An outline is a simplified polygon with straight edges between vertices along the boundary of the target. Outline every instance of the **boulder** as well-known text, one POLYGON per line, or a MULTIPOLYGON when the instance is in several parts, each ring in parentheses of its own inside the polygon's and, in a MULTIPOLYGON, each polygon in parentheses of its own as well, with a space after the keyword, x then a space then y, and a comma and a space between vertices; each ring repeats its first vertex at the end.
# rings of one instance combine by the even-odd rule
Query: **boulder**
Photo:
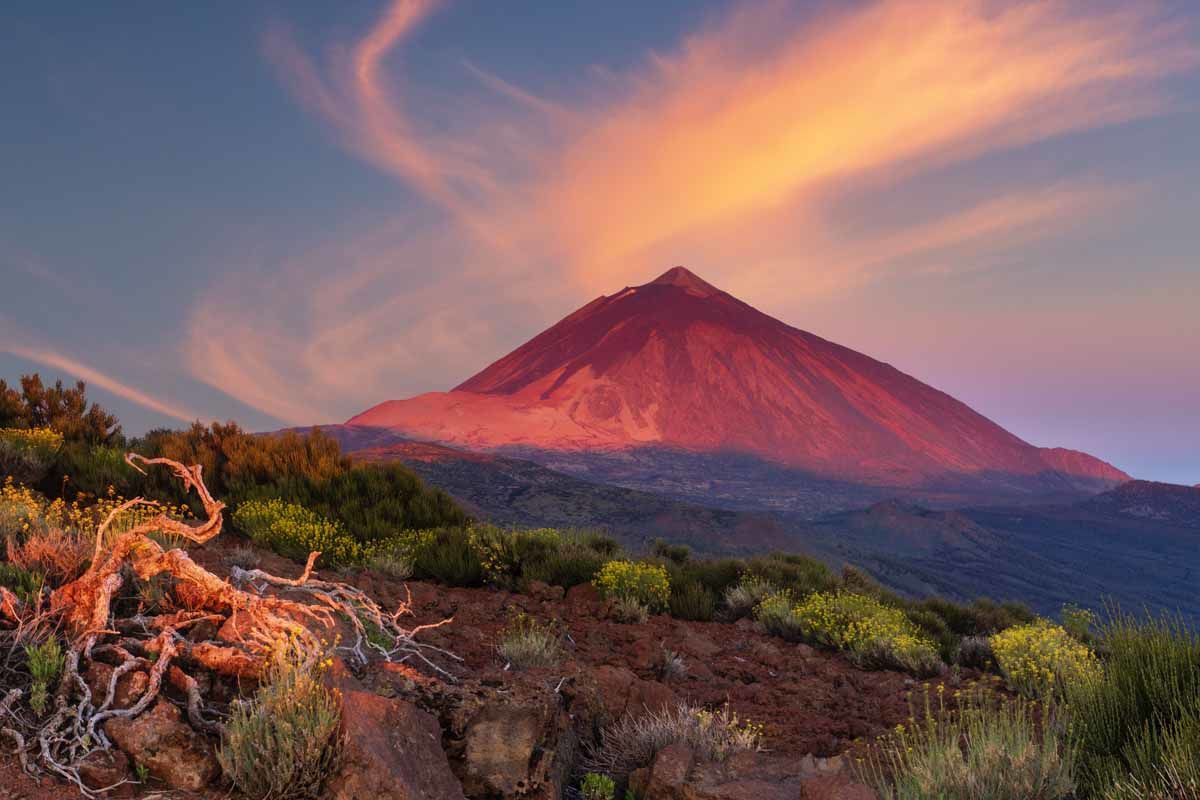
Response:
POLYGON ((606 665, 591 669, 590 679, 594 687, 594 699, 605 717, 611 722, 626 714, 640 714, 648 711, 656 712, 673 705, 678 701, 670 688, 659 682, 639 679, 632 671, 624 667, 606 665))
POLYGON ((152 776, 174 789, 193 791, 201 790, 218 777, 220 771, 211 744, 207 738, 194 730, 184 721, 178 708, 161 697, 153 703, 149 710, 134 718, 112 718, 103 723, 105 732, 113 742, 135 762, 146 768, 152 776))
POLYGON ((629 787, 637 797, 647 800, 681 800, 694 763, 694 756, 690 748, 682 744, 672 744, 664 748, 657 753, 650 767, 637 771, 630 776, 629 787))
POLYGON ((441 728, 436 718, 404 699, 384 697, 364 690, 346 673, 334 678, 342 697, 342 732, 345 742, 341 767, 326 785, 326 795, 334 800, 464 800, 462 786, 452 773, 441 743, 441 728))
POLYGON ((547 710, 537 705, 514 705, 500 702, 486 704, 467 724, 464 739, 464 790, 473 795, 512 797, 526 795, 544 780, 535 758, 548 727, 547 710))

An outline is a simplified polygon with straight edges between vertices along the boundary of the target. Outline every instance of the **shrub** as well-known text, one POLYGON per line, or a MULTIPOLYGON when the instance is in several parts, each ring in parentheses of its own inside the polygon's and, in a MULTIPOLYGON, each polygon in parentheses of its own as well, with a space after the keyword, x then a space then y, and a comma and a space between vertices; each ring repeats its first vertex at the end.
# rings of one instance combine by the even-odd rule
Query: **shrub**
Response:
POLYGON ((690 582, 680 586, 675 586, 672 590, 669 606, 671 615, 680 619, 698 621, 712 621, 715 609, 715 599, 710 591, 699 582, 690 582))
POLYGON ((924 675, 936 673, 942 666, 936 648, 899 609, 888 606, 873 597, 846 593, 814 593, 795 607, 794 612, 803 637, 815 643, 847 651, 852 661, 865 668, 893 667, 924 675))
POLYGON ((24 570, 44 576, 55 586, 64 584, 82 575, 93 552, 94 543, 85 538, 82 533, 73 530, 69 531, 54 527, 26 535, 23 540, 9 538, 6 543, 6 557, 11 564, 24 570))
POLYGON ((795 597, 803 597, 815 591, 830 591, 838 587, 838 579, 823 562, 803 555, 775 553, 769 556, 753 558, 747 561, 743 577, 752 576, 782 590, 787 590, 795 597))
POLYGON ((413 561, 394 549, 382 548, 368 556, 366 563, 367 567, 389 577, 400 580, 405 580, 412 576, 413 570, 413 561))
POLYGON ((585 754, 584 763, 587 770, 614 776, 623 781, 633 770, 649 765, 660 750, 678 742, 689 747, 699 761, 721 761, 738 751, 755 750, 760 746, 762 735, 761 726, 742 720, 727 706, 716 712, 685 704, 656 711, 648 711, 634 715, 626 715, 602 729, 598 745, 585 754))
MULTIPOLYGON (((340 523, 355 540, 366 543, 388 540, 399 531, 464 525, 467 515, 445 492, 428 487, 413 471, 400 463, 358 464, 343 455, 336 440, 316 428, 305 434, 251 435, 232 423, 196 424, 182 431, 156 430, 137 442, 138 451, 150 456, 165 456, 187 464, 201 464, 209 490, 235 507, 248 500, 278 499, 301 505, 327 519, 340 523)), ((145 478, 143 495, 182 502, 189 499, 168 476, 153 473, 145 478)))
POLYGON ((433 531, 417 550, 413 563, 414 577, 432 579, 453 586, 481 586, 484 581, 484 568, 472 543, 470 533, 464 528, 447 528, 433 531))
POLYGON ((881 800, 1057 800, 1074 796, 1074 762, 1061 718, 1054 709, 1036 707, 1032 702, 1019 700, 998 705, 976 694, 965 699, 956 712, 947 712, 940 695, 936 715, 927 696, 924 716, 910 727, 899 726, 893 734, 878 742, 865 758, 853 766, 860 779, 873 787, 881 800))
POLYGON ((993 671, 997 669, 997 664, 990 640, 986 637, 978 636, 968 636, 959 641, 953 659, 954 664, 984 671, 993 671))
POLYGON ((522 578, 526 581, 538 581, 567 588, 586 583, 591 582, 604 564, 610 558, 607 554, 594 548, 586 537, 578 536, 565 536, 558 549, 533 562, 525 564, 522 570, 522 578))
POLYGON ((589 773, 584 776, 580 786, 580 793, 583 800, 614 800, 616 788, 614 781, 607 776, 595 773, 589 773))
POLYGON ((475 525, 468 528, 470 542, 481 564, 486 582, 492 585, 510 589, 516 588, 527 565, 545 561, 560 549, 562 542, 559 532, 554 529, 505 530, 489 525, 475 525))
POLYGON ((724 594, 724 604, 730 615, 736 618, 742 618, 754 613, 756 607, 767 597, 778 590, 766 580, 753 575, 748 575, 735 585, 727 588, 724 594))
POLYGON ((348 535, 341 525, 324 518, 302 506, 277 499, 262 501, 251 501, 241 504, 232 516, 233 523, 259 545, 268 547, 281 555, 302 562, 314 551, 321 551, 323 563, 333 565, 344 565, 362 562, 366 554, 363 546, 348 535))
POLYGON ((1114 612, 1098 631, 1107 655, 1102 673, 1087 681, 1072 681, 1066 685, 1066 696, 1072 711, 1072 735, 1079 753, 1081 787, 1097 797, 1112 788, 1112 798, 1188 798, 1186 793, 1172 796, 1170 786, 1200 779, 1196 772, 1200 763, 1200 635, 1180 621, 1164 617, 1135 618, 1114 612))
POLYGON ((1072 638, 1064 628, 1046 620, 1039 620, 1029 624, 1012 627, 991 637, 991 645, 1000 668, 1010 687, 1024 696, 1034 698, 1060 695, 1066 684, 1093 680, 1100 674, 1100 665, 1094 653, 1085 645, 1072 638))
POLYGON ((754 618, 766 632, 790 641, 798 641, 802 638, 803 632, 799 619, 795 613, 795 602, 790 593, 785 591, 768 594, 754 608, 754 618))
POLYGON ((653 556, 669 561, 677 565, 683 565, 688 561, 691 555, 691 549, 687 545, 679 544, 671 544, 660 538, 654 540, 651 550, 653 556))
POLYGON ((649 619, 649 609, 633 596, 620 596, 615 599, 612 609, 612 616, 617 622, 636 624, 643 624, 649 619))
POLYGON ((45 428, 54 430, 68 441, 79 441, 91 444, 110 444, 122 439, 117 419, 95 403, 89 405, 86 395, 86 383, 77 381, 74 387, 65 387, 60 379, 52 386, 45 385, 38 373, 22 376, 20 393, 0 379, 0 427, 31 428, 45 428))
POLYGON ((254 800, 305 800, 318 798, 325 779, 336 769, 341 749, 338 733, 340 722, 340 700, 322 685, 319 664, 297 652, 293 646, 285 646, 276 653, 265 683, 251 700, 234 705, 217 755, 221 767, 237 789, 254 800))
POLYGON ((40 643, 25 646, 25 653, 31 677, 30 698, 30 706, 39 715, 45 712, 49 696, 49 689, 57 680, 65 665, 65 656, 57 638, 51 637, 40 643))
POLYGON ((687 667, 685 659, 680 655, 672 650, 664 649, 660 666, 658 671, 660 680, 667 681, 683 678, 687 673, 687 667))
POLYGON ((20 600, 25 604, 34 604, 41 593, 46 580, 42 574, 24 568, 17 564, 0 562, 0 585, 9 590, 20 600))
POLYGON ((515 669, 555 666, 560 659, 561 649, 558 633, 554 625, 543 623, 523 613, 517 613, 502 632, 498 650, 503 659, 515 669))
POLYGON ((69 442, 64 445, 44 485, 60 486, 69 496, 86 495, 101 497, 108 495, 111 488, 113 494, 129 497, 142 495, 146 480, 145 476, 135 470, 125 460, 126 448, 113 446, 91 446, 81 442, 69 442))
POLYGON ((659 565, 621 560, 606 562, 595 578, 596 586, 605 597, 632 598, 653 611, 661 611, 667 607, 670 599, 670 583, 667 570, 659 565))
POLYGON ((62 434, 48 428, 19 429, 15 428, 0 428, 0 476, 6 475, 21 483, 33 483, 40 480, 49 470, 63 443, 62 434))
POLYGON ((1061 611, 1062 626, 1072 637, 1081 642, 1088 644, 1091 640, 1091 631, 1097 620, 1096 613, 1072 604, 1065 604, 1061 611))
POLYGON ((237 546, 225 556, 225 562, 230 565, 246 570, 257 568, 260 561, 258 554, 253 548, 246 546, 237 546))

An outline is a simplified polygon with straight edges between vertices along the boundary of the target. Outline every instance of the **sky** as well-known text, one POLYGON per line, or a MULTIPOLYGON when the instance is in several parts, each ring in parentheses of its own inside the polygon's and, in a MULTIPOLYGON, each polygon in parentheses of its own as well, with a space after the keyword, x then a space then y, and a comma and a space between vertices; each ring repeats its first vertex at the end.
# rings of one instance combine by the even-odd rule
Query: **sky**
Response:
POLYGON ((49 4, 7 3, 0 31, 0 374, 78 378, 135 433, 197 419, 235 419, 252 430, 343 420, 383 400, 449 389, 592 298, 648 281, 677 263, 781 320, 876 357, 953 395, 1033 444, 1084 449, 1144 479, 1200 483, 1200 7, 1188 0, 977 2, 902 0, 611 3, 460 0, 193 3, 49 4))

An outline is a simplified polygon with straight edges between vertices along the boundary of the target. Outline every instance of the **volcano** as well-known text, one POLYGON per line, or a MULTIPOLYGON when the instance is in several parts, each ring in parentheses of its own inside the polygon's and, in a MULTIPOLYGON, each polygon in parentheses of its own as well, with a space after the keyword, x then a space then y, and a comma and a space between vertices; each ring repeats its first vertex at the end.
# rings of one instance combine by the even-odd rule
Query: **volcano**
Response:
POLYGON ((619 454, 654 449, 700 454, 739 454, 816 476, 877 486, 916 487, 953 481, 1050 482, 1078 491, 1098 492, 1130 479, 1124 472, 1086 453, 1029 444, 954 398, 882 362, 776 320, 710 284, 681 266, 648 283, 595 299, 450 391, 384 402, 347 421, 346 426, 387 430, 396 435, 476 451, 534 453, 555 460, 585 453, 619 454))

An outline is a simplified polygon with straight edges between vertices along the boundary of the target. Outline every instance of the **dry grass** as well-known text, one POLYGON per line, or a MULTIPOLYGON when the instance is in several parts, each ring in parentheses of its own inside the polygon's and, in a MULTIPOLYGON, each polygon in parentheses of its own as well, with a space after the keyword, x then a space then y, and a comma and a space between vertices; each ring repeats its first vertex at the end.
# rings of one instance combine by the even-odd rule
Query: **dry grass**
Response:
POLYGON ((20 543, 16 538, 9 538, 6 543, 6 555, 8 561, 26 570, 43 574, 53 585, 62 585, 79 577, 92 554, 93 544, 80 533, 53 527, 48 527, 28 534, 20 543))
POLYGON ((761 727, 738 718, 727 706, 715 712, 687 704, 682 704, 660 711, 624 716, 602 730, 599 745, 585 756, 584 767, 589 771, 624 779, 633 771, 650 764, 657 753, 667 746, 678 743, 688 746, 699 761, 721 761, 736 752, 757 749, 761 742, 761 727))

